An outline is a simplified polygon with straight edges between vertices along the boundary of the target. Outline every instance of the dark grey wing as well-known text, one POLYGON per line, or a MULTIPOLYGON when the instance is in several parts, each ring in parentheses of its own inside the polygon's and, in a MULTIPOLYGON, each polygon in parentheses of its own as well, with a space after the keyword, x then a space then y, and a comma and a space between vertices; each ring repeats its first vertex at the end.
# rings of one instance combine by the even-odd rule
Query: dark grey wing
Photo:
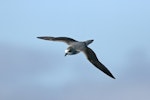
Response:
POLYGON ((41 36, 43 37, 38 37, 36 38, 47 40, 54 41, 58 41, 67 43, 69 45, 73 42, 77 42, 77 41, 71 38, 65 37, 55 37, 45 36, 41 36))
POLYGON ((99 69, 109 76, 115 79, 115 78, 107 68, 99 61, 96 55, 93 50, 88 47, 84 50, 84 52, 88 60, 99 69))

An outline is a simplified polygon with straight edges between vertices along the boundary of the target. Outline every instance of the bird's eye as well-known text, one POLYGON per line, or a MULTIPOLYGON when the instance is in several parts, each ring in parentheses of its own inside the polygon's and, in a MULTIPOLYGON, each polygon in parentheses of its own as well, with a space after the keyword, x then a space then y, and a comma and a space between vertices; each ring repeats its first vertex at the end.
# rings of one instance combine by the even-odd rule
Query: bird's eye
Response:
POLYGON ((69 49, 68 52, 71 52, 71 49, 69 49))

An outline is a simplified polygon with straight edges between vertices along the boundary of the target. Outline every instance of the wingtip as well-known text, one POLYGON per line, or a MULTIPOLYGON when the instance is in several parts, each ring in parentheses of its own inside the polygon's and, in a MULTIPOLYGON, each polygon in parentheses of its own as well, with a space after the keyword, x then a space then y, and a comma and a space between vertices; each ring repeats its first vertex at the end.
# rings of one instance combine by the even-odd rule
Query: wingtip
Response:
POLYGON ((117 78, 113 77, 111 78, 115 79, 117 78))
POLYGON ((39 39, 48 40, 53 40, 54 38, 55 37, 45 36, 36 37, 39 39))
POLYGON ((106 74, 110 77, 114 79, 116 79, 108 69, 109 72, 105 73, 107 72, 103 72, 106 74))
POLYGON ((111 78, 116 79, 113 75, 109 75, 111 78))
POLYGON ((37 37, 38 39, 42 39, 42 37, 37 37))
POLYGON ((39 37, 36 38, 40 39, 44 39, 49 37, 46 36, 43 36, 39 37))

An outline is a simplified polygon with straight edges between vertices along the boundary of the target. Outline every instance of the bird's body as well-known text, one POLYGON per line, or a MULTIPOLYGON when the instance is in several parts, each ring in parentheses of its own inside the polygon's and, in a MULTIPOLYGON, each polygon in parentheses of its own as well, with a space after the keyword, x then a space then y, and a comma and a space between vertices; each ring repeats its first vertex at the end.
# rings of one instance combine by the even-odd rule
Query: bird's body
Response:
POLYGON ((102 71, 109 76, 115 79, 115 78, 111 73, 98 59, 96 55, 93 50, 88 47, 88 45, 92 43, 94 40, 90 40, 84 41, 83 42, 77 41, 71 38, 65 37, 54 37, 45 36, 41 37, 37 37, 37 38, 46 40, 55 41, 59 41, 67 43, 69 46, 65 51, 65 56, 68 55, 74 55, 79 53, 82 52, 86 55, 87 59, 96 67, 102 71))
POLYGON ((69 45, 69 47, 71 47, 78 51, 84 51, 87 46, 94 41, 92 40, 88 40, 84 42, 74 42, 69 45))

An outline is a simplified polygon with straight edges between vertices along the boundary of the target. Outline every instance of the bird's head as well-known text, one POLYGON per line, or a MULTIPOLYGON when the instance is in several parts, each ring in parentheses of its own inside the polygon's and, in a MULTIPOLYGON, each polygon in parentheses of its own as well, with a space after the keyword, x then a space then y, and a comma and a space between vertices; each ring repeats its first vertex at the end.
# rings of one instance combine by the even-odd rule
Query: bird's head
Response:
POLYGON ((77 51, 73 48, 72 47, 68 47, 65 51, 65 56, 69 55, 73 55, 79 53, 79 51, 77 51))
POLYGON ((68 47, 65 51, 65 56, 70 55, 74 54, 72 53, 73 51, 71 47, 68 47))

